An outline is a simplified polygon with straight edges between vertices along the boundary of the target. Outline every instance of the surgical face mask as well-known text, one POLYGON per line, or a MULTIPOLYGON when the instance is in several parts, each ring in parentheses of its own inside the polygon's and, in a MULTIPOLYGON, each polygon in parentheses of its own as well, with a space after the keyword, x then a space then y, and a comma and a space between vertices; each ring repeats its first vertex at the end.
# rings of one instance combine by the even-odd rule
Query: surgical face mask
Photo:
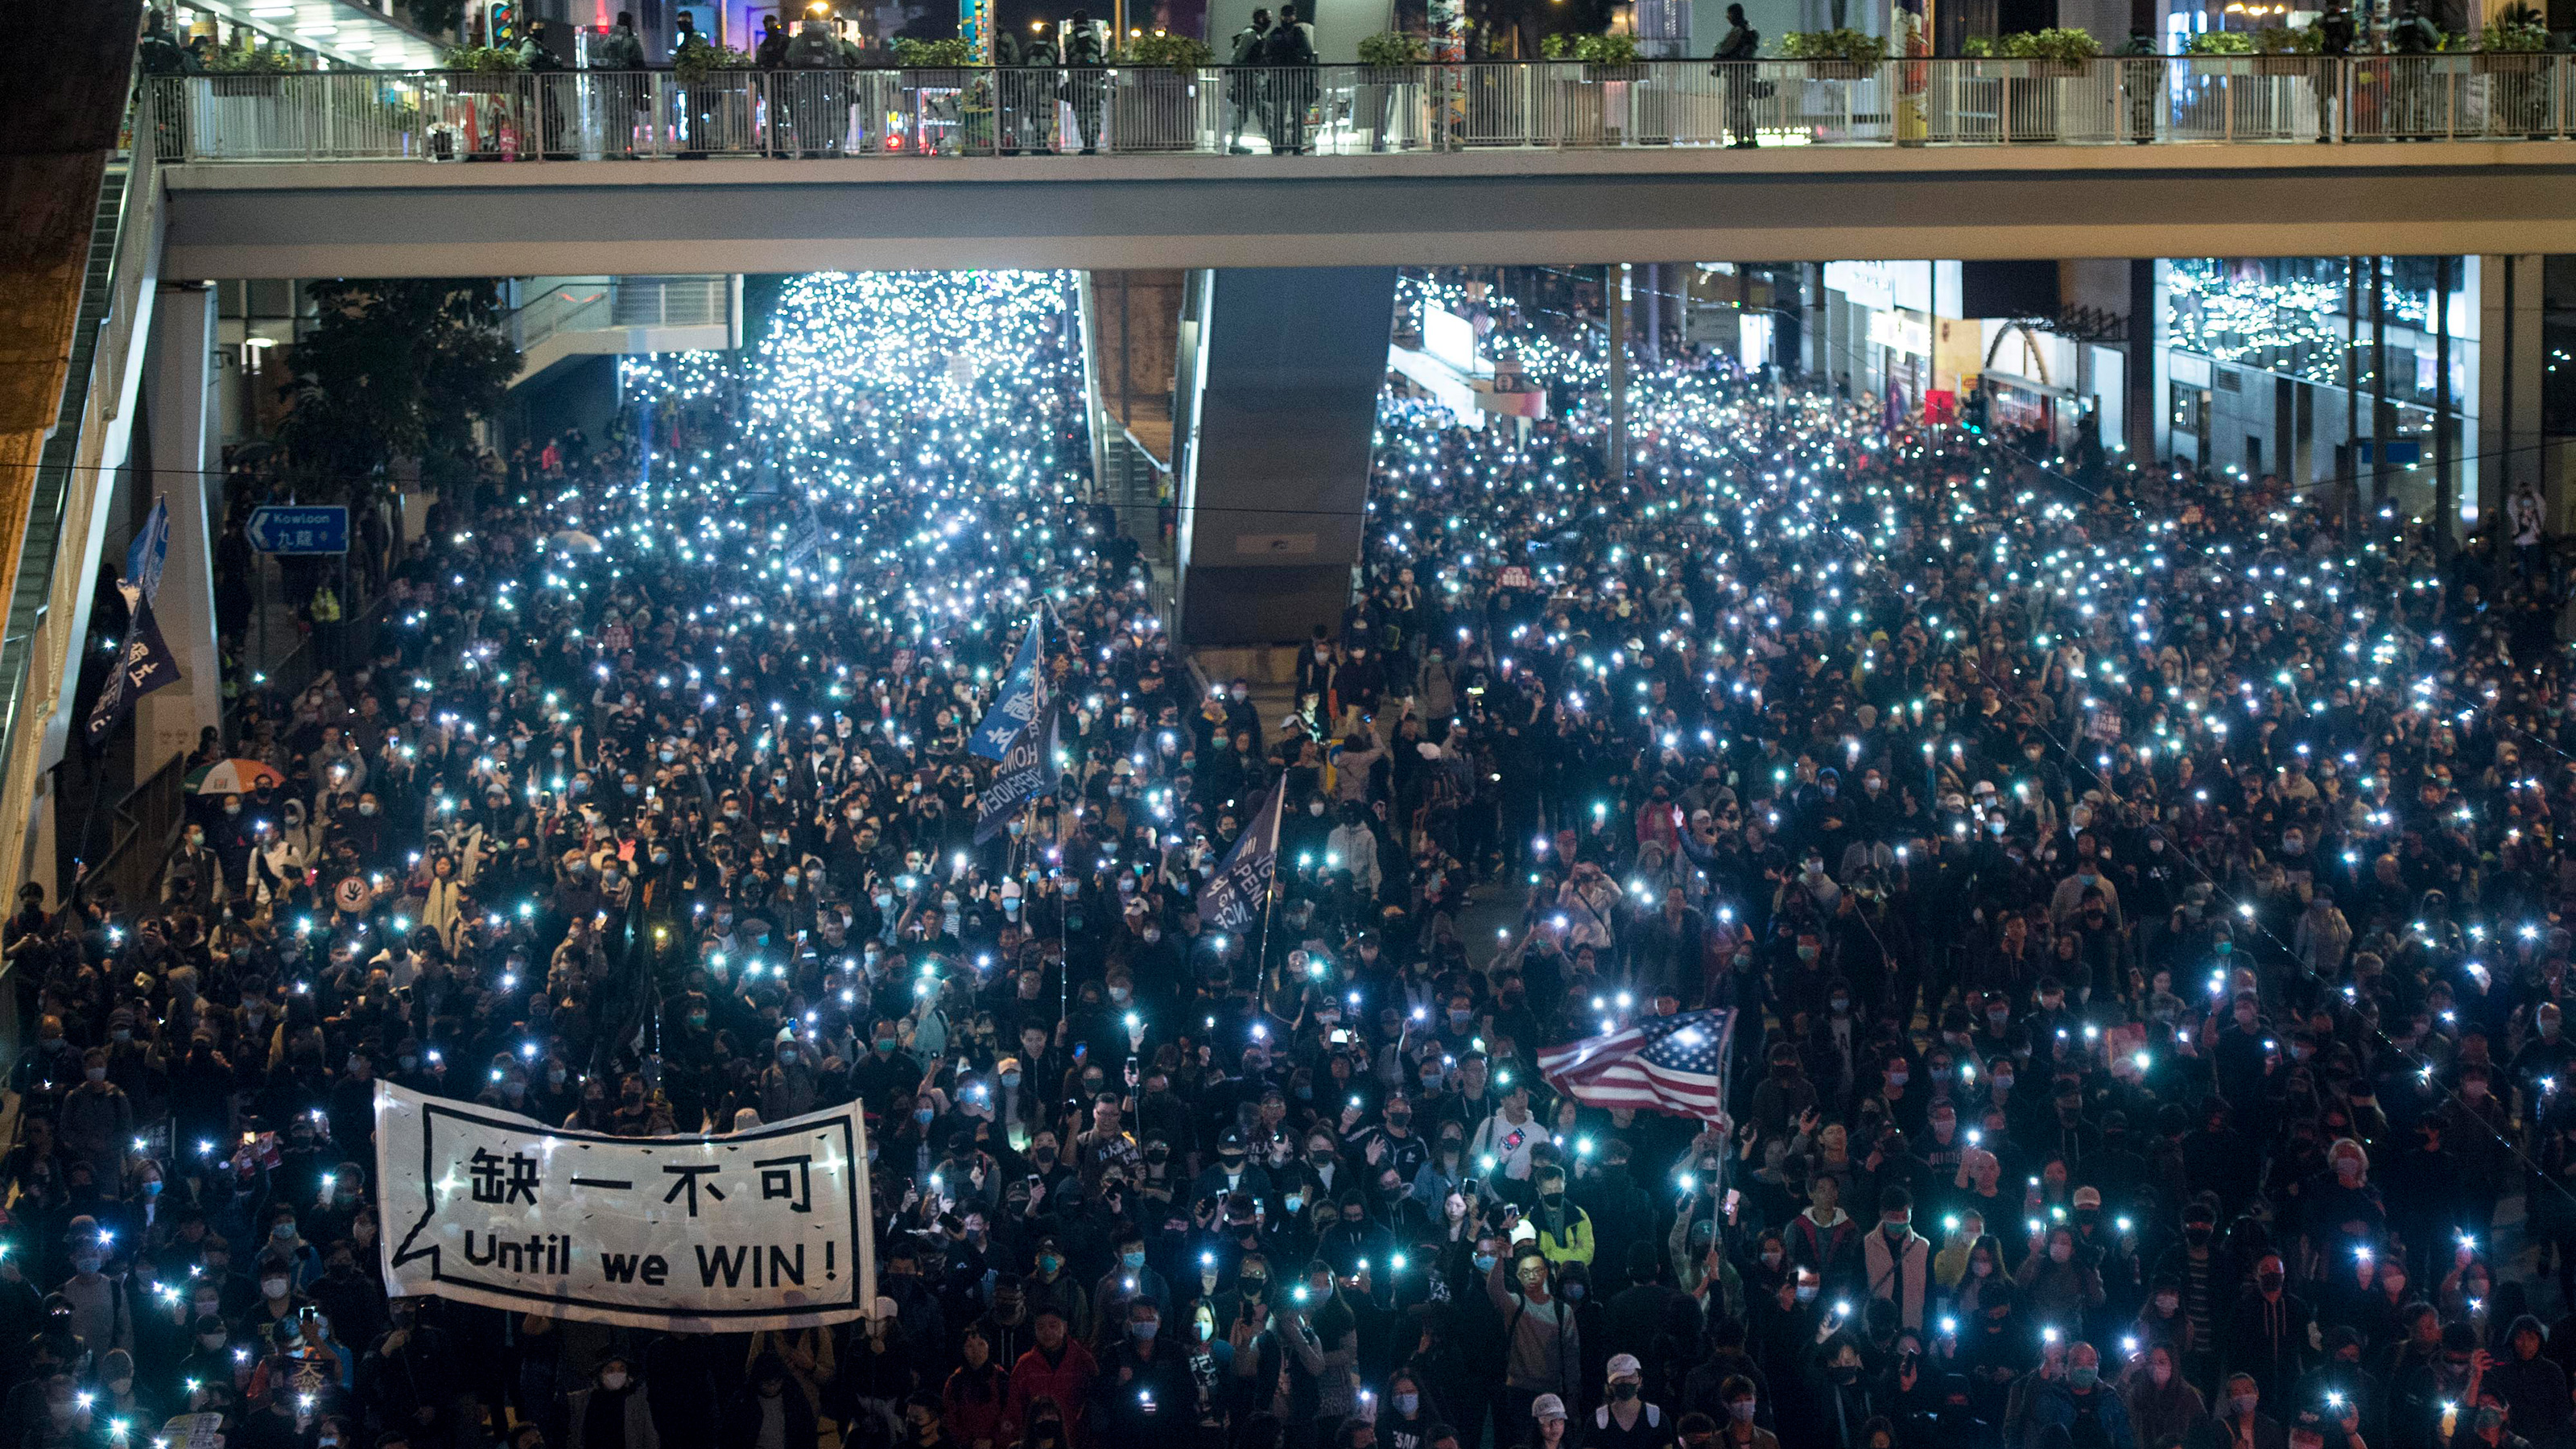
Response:
POLYGON ((611 1392, 623 1391, 628 1384, 628 1376, 624 1371, 612 1370, 601 1374, 601 1388, 611 1392))
POLYGON ((2234 1411, 2240 1417, 2249 1417, 2255 1412, 2260 1396, 2256 1394, 2239 1394, 2231 1397, 2230 1401, 2234 1411))
POLYGON ((2065 1242, 2059 1242, 2051 1245, 2049 1249, 2049 1256, 2052 1262, 2063 1263, 2070 1261, 2073 1254, 2073 1244, 2065 1242))
POLYGON ((1409 1417, 1416 1413, 1420 1404, 1420 1396, 1416 1393, 1398 1393, 1392 1396, 1392 1402, 1398 1413, 1409 1417))
POLYGON ((2099 1366, 2089 1365, 2076 1365, 2069 1368, 2069 1381, 2074 1388, 2081 1390, 2090 1390, 2099 1383, 2099 1366))
POLYGON ((1141 1250, 1132 1250, 1121 1253, 1120 1257, 1123 1266, 1130 1271, 1140 1270, 1145 1266, 1146 1254, 1141 1250))
POLYGON ((1159 1322, 1155 1320, 1132 1321, 1129 1328, 1133 1336, 1140 1342, 1150 1342, 1155 1338, 1159 1330, 1159 1322))
POLYGON ((1490 1273, 1498 1261, 1497 1257, 1492 1254, 1479 1253, 1472 1256, 1472 1262, 1477 1272, 1482 1273, 1490 1273))
POLYGON ((1731 1401, 1726 1405, 1730 1418, 1736 1422, 1743 1423, 1750 1423, 1755 1416, 1757 1405, 1755 1399, 1745 1398, 1731 1401))
POLYGON ((271 1277, 261 1279, 261 1289, 265 1297, 271 1300, 283 1299, 287 1295, 289 1284, 288 1279, 281 1277, 271 1277))
POLYGON ((1818 1285, 1801 1283, 1795 1287, 1794 1295, 1797 1302, 1804 1303, 1812 1302, 1817 1296, 1819 1289, 1818 1285))

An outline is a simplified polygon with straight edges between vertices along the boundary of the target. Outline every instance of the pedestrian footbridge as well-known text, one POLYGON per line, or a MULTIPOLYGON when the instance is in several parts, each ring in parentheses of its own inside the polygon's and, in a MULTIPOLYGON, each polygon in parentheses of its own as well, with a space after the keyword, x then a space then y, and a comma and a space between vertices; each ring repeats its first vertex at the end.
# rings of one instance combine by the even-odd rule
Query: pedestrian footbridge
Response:
POLYGON ((1578 263, 1630 255, 1778 260, 2576 251, 2576 60, 2538 55, 2332 58, 2250 56, 2050 62, 1524 64, 1264 70, 666 72, 509 75, 373 72, 164 79, 152 93, 173 276, 645 274, 1021 265, 1070 268, 1368 266, 1431 262, 1578 263))

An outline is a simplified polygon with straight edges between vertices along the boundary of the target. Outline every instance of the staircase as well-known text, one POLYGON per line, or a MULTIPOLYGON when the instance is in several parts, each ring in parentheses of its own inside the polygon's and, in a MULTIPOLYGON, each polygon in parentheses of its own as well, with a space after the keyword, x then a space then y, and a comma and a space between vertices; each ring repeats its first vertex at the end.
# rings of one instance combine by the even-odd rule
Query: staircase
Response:
POLYGON ((1167 572, 1171 555, 1160 533, 1160 490, 1167 473, 1163 466, 1112 419, 1105 447, 1103 472, 1099 482, 1101 496, 1117 513, 1122 531, 1137 542, 1143 555, 1160 573, 1167 572))

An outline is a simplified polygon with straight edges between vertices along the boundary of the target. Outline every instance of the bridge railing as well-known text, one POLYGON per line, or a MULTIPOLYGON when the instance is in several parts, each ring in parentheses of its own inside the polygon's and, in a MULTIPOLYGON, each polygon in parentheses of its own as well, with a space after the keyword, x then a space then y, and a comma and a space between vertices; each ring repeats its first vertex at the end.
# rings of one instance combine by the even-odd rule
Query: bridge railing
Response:
POLYGON ((2085 63, 1955 58, 1877 63, 1656 61, 1614 66, 1567 62, 1281 68, 976 68, 515 74, 363 71, 160 78, 151 91, 162 158, 197 162, 377 159, 432 162, 1037 155, 1093 150, 1125 154, 1408 153, 1496 148, 1591 149, 1655 146, 2029 146, 2567 137, 2576 56, 2500 53, 2397 57, 2234 56, 2106 58, 2085 63))

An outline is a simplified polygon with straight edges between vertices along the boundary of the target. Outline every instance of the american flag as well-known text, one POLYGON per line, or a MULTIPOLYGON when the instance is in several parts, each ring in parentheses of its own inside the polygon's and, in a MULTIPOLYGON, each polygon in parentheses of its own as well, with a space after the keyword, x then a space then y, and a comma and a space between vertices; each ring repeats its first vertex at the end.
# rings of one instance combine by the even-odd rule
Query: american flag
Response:
POLYGON ((1598 1107, 1656 1109, 1696 1119, 1714 1119, 1722 1110, 1733 1013, 1723 1008, 1646 1018, 1622 1030, 1542 1050, 1539 1059, 1541 1073, 1552 1086, 1582 1102, 1598 1107))

